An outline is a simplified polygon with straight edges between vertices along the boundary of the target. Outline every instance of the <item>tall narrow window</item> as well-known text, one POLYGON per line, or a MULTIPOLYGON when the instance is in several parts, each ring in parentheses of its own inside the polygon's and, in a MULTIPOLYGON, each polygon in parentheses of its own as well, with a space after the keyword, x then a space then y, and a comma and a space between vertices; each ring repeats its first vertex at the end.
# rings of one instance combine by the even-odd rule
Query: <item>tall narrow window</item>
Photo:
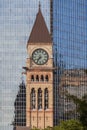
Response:
POLYGON ((31 91, 31 109, 35 109, 36 107, 36 97, 35 90, 34 87, 31 91))
POLYGON ((31 81, 34 81, 34 75, 31 75, 31 81))
POLYGON ((44 81, 44 77, 45 76, 41 75, 41 81, 44 81))
POLYGON ((46 75, 45 78, 46 81, 49 81, 48 75, 46 75))
POLYGON ((39 77, 40 76, 36 75, 36 81, 39 81, 39 77))
POLYGON ((38 90, 38 109, 42 109, 42 91, 40 87, 38 90))
POLYGON ((47 109, 48 109, 48 105, 49 99, 48 98, 49 94, 48 93, 48 89, 46 88, 44 92, 44 108, 47 109))

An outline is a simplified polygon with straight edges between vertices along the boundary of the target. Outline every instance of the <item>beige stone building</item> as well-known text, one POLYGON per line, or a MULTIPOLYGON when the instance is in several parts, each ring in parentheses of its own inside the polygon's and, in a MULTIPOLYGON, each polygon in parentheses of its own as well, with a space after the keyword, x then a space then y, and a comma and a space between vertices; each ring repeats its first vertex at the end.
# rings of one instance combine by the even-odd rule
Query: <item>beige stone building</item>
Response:
MULTIPOLYGON (((65 95, 66 92, 70 93, 70 94, 78 96, 80 99, 87 91, 87 76, 84 71, 85 70, 79 69, 64 70, 57 78, 55 72, 53 76, 53 72, 54 70, 53 63, 53 53, 52 42, 51 37, 48 30, 43 16, 42 15, 40 7, 39 6, 39 10, 37 14, 35 22, 30 35, 29 39, 27 43, 27 49, 28 57, 26 60, 26 67, 24 67, 26 76, 26 126, 27 128, 31 128, 35 127, 43 129, 47 127, 48 126, 53 127, 54 124, 55 126, 55 122, 59 122, 60 120, 64 120, 73 118, 77 118, 77 114, 75 110, 76 107, 74 103, 68 100, 65 95), (59 82, 55 84, 56 78, 59 82), (66 113, 70 112, 70 114, 66 113)), ((57 66, 57 68, 59 72, 59 68, 57 66)))
POLYGON ((52 43, 51 38, 47 28, 46 24, 42 15, 40 7, 33 27, 27 44, 27 49, 28 57, 26 60, 26 67, 23 68, 26 70, 26 126, 31 128, 35 127, 40 128, 45 128, 48 126, 52 127, 53 125, 53 60, 52 43))

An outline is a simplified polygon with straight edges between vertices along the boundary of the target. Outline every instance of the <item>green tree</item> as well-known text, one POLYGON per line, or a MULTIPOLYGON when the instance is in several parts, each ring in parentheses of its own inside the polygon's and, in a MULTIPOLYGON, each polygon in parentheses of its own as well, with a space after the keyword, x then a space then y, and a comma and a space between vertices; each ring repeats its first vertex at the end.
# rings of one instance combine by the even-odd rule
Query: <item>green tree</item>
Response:
POLYGON ((60 124, 61 129, 62 128, 61 130, 83 130, 83 127, 81 123, 77 120, 71 119, 73 120, 62 121, 60 124))
POLYGON ((53 130, 83 130, 83 127, 81 123, 77 120, 71 119, 73 120, 62 121, 59 126, 57 126, 53 127, 53 130))
POLYGON ((30 130, 39 130, 41 129, 35 127, 30 130))
MULTIPOLYGON (((73 120, 61 121, 60 125, 56 126, 52 128, 53 127, 48 127, 42 130, 84 130, 82 124, 77 120, 71 119, 73 120)), ((31 130, 40 130, 42 129, 34 128, 31 130)))
POLYGON ((79 119, 83 126, 86 127, 87 130, 87 95, 85 95, 80 99, 76 97, 78 96, 71 95, 67 95, 67 97, 73 101, 77 106, 76 109, 80 116, 79 119))
POLYGON ((52 130, 63 130, 65 129, 61 128, 61 126, 55 126, 55 128, 54 126, 52 130))

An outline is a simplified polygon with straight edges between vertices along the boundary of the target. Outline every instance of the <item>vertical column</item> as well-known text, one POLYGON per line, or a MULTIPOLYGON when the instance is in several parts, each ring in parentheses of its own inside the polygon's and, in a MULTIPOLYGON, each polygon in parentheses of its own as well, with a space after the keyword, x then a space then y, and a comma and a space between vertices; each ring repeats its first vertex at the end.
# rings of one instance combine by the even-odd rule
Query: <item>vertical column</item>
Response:
POLYGON ((44 88, 43 90, 43 128, 45 128, 45 107, 44 104, 45 106, 44 101, 44 88))
POLYGON ((36 90, 36 126, 38 129, 38 87, 36 90))
POLYGON ((30 87, 27 83, 26 88, 26 126, 29 126, 30 128, 31 124, 31 118, 30 120, 31 116, 30 105, 30 87))

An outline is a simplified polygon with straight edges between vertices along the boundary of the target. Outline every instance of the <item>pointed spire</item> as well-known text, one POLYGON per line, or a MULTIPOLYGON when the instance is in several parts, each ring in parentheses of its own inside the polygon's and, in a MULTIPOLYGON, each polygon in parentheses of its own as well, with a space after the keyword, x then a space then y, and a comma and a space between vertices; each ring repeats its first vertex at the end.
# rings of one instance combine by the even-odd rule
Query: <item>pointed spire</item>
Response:
POLYGON ((34 43, 33 44, 37 43, 41 43, 39 44, 44 43, 42 44, 47 43, 52 43, 50 34, 49 33, 48 29, 45 22, 44 18, 41 11, 41 5, 39 1, 39 8, 38 12, 36 16, 36 19, 31 32, 30 34, 30 38, 29 36, 27 47, 29 43, 30 44, 34 43))
POLYGON ((22 86, 24 83, 24 78, 22 74, 21 78, 22 86))
POLYGON ((39 11, 41 9, 41 5, 39 0, 39 11))

